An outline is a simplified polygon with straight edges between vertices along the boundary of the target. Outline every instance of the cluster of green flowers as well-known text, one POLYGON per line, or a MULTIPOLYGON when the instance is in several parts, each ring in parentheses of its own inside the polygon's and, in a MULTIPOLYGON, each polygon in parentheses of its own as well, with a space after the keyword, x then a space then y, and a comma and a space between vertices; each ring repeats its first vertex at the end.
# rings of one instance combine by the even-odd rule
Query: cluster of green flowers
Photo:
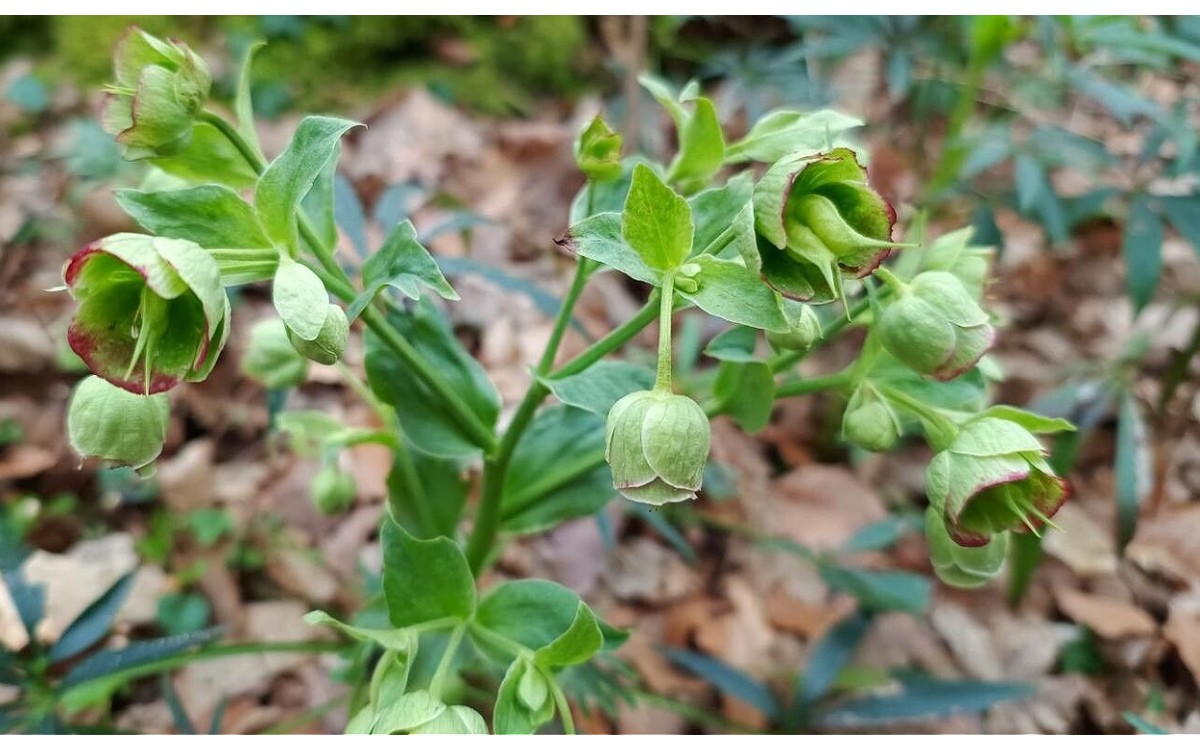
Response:
MULTIPOLYGON (((279 268, 296 269, 285 246, 228 252, 183 239, 122 232, 90 243, 71 257, 63 267, 63 283, 78 305, 67 331, 68 344, 93 373, 73 393, 67 425, 72 442, 81 453, 141 469, 150 465, 163 449, 168 405, 165 393, 183 381, 200 382, 209 376, 229 337, 231 321, 227 284, 275 277, 280 288, 279 268), (246 258, 252 256, 254 272, 246 276, 246 258)), ((115 53, 115 83, 107 88, 102 122, 131 160, 153 160, 172 156, 188 145, 207 101, 212 78, 204 61, 182 43, 158 39, 134 27, 123 37, 115 53)), ((327 364, 335 363, 346 345, 349 325, 343 309, 331 303, 323 321, 306 337, 275 319, 266 326, 279 329, 291 347, 270 367, 280 387, 304 380, 305 358, 327 364)), ((320 298, 327 297, 319 280, 305 277, 303 281, 316 284, 320 298)))

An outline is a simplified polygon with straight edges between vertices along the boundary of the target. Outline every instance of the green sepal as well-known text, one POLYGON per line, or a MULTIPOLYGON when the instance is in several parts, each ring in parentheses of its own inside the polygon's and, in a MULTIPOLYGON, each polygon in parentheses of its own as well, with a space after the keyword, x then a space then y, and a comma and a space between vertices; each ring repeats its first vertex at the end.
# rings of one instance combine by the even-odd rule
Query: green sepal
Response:
POLYGON ((70 401, 67 420, 67 431, 72 447, 82 455, 96 457, 138 469, 151 463, 161 453, 165 439, 170 405, 165 394, 139 395, 113 385, 96 376, 89 376, 77 385, 70 401))

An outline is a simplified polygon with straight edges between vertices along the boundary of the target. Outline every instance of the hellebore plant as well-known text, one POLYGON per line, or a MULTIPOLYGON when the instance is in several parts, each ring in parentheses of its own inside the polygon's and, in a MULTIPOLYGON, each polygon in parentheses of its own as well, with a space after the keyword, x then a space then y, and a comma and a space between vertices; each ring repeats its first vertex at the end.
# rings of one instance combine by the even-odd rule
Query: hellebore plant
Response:
POLYGON ((351 732, 532 732, 557 716, 565 732, 574 728, 563 676, 624 639, 571 590, 547 581, 515 580, 477 588, 506 540, 598 512, 617 496, 651 505, 689 501, 702 494, 712 418, 725 414, 750 433, 768 424, 775 400, 826 391, 845 399, 842 439, 867 451, 881 451, 920 435, 937 451, 928 468, 927 534, 933 570, 951 586, 979 586, 1001 571, 1011 533, 1039 533, 1068 494, 1035 435, 1071 426, 1008 407, 987 407, 984 357, 995 334, 983 300, 992 250, 972 245, 965 230, 928 241, 915 229, 899 244, 895 211, 869 183, 867 155, 847 135, 859 122, 834 112, 773 111, 728 144, 713 103, 691 85, 678 95, 654 78, 643 82, 675 121, 680 148, 667 165, 622 154, 622 138, 597 116, 575 144, 576 162, 588 181, 572 205, 569 232, 556 241, 578 260, 531 384, 502 431, 500 399, 482 367, 460 346, 442 310, 459 297, 409 220, 390 226, 383 244, 357 270, 338 262, 333 186, 342 136, 357 124, 332 117, 306 117, 283 152, 269 162, 258 147, 248 84, 252 47, 244 61, 231 122, 206 107, 209 74, 187 47, 133 30, 120 47, 105 121, 131 157, 175 177, 118 193, 118 201, 148 234, 121 234, 95 241, 67 261, 63 280, 78 303, 69 342, 95 374, 78 384, 68 412, 71 441, 81 453, 151 471, 166 436, 168 392, 182 381, 206 378, 231 332, 227 286, 268 282, 277 315, 253 326, 242 370, 277 394, 276 404, 305 379, 309 360, 335 366, 379 416, 375 428, 351 428, 320 412, 283 409, 274 420, 298 454, 323 461, 311 492, 321 511, 334 513, 354 504, 358 488, 336 460, 343 449, 366 442, 384 445, 393 455, 383 539, 382 591, 349 624, 317 611, 307 617, 363 644, 349 674, 360 679, 351 704, 351 732), (592 276, 614 270, 646 285, 649 300, 633 317, 564 363, 555 364, 576 303, 592 276), (717 367, 672 377, 674 316, 692 307, 730 324, 705 350, 717 367), (796 366, 807 354, 852 328, 867 330, 859 357, 841 372, 804 378, 796 366), (659 328, 657 369, 610 357, 656 320, 659 328), (496 689, 489 722, 467 700, 465 676, 496 689), (363 328, 366 383, 342 360, 353 328, 363 328), (468 532, 463 529, 470 494, 477 498, 468 532))

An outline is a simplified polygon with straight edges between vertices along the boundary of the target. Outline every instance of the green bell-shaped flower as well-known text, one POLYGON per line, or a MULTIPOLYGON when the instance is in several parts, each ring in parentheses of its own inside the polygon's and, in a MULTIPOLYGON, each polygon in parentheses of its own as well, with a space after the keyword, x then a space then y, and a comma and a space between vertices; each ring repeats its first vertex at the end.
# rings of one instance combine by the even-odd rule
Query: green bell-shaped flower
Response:
POLYGON ((287 328, 287 335, 291 344, 299 354, 308 359, 324 365, 332 365, 340 359, 348 342, 349 334, 349 324, 346 314, 338 305, 329 303, 325 320, 316 338, 310 341, 302 338, 287 328))
POLYGON ((948 447, 935 455, 926 471, 927 491, 931 506, 939 513, 951 539, 960 546, 979 547, 986 545, 994 535, 1007 531, 1030 531, 1038 533, 1068 497, 1068 485, 1055 474, 1045 458, 1047 452, 1035 435, 1014 421, 993 416, 981 416, 964 425, 948 447))
POLYGON ((987 315, 956 276, 944 271, 930 271, 918 274, 908 286, 888 274, 884 276, 899 296, 884 309, 879 321, 879 334, 886 349, 899 360, 917 372, 942 380, 950 380, 972 368, 989 349, 994 339, 994 331, 987 315))
POLYGON ((860 165, 854 152, 847 148, 837 148, 823 154, 795 153, 773 164, 754 189, 755 224, 764 242, 759 244, 764 280, 783 295, 808 301, 825 303, 840 296, 842 273, 858 279, 869 274, 882 263, 896 243, 891 240, 896 217, 893 208, 868 185, 866 170, 860 165))
POLYGON ((966 547, 957 544, 950 536, 940 513, 930 505, 925 514, 925 532, 932 566, 939 579, 949 585, 960 588, 975 588, 985 584, 999 573, 1006 559, 1009 545, 1009 532, 994 534, 984 546, 966 547))
POLYGON ((639 502, 656 505, 693 499, 700 488, 711 439, 709 421, 702 408, 690 398, 661 390, 630 393, 614 404, 607 417, 605 456, 612 472, 615 489, 626 498, 639 502))
POLYGON ((842 427, 843 437, 848 441, 868 451, 879 452, 887 451, 895 445, 902 433, 902 426, 899 418, 889 402, 868 382, 864 382, 852 393, 843 416, 842 427))
POLYGON ((70 401, 67 422, 68 434, 72 447, 82 455, 96 457, 138 469, 154 461, 161 452, 164 443, 169 413, 168 399, 165 394, 147 396, 135 394, 113 385, 98 377, 89 376, 77 385, 70 401))
POLYGON ((211 370, 227 338, 230 309, 216 262, 203 248, 189 241, 125 233, 110 236, 84 247, 67 261, 63 274, 66 286, 79 305, 68 329, 68 343, 95 374, 133 393, 152 394, 168 390, 182 380, 202 381, 211 370))
POLYGON ((115 136, 127 159, 135 160, 169 155, 178 152, 189 143, 195 118, 204 108, 211 86, 211 75, 204 61, 182 42, 159 40, 136 27, 131 27, 118 44, 115 55, 115 82, 106 87, 107 95, 101 119, 104 129, 115 136))
POLYGON ((766 331, 766 339, 776 350, 790 350, 800 352, 807 352, 823 337, 823 331, 821 321, 811 306, 786 299, 781 299, 781 311, 788 324, 788 330, 784 332, 766 331))

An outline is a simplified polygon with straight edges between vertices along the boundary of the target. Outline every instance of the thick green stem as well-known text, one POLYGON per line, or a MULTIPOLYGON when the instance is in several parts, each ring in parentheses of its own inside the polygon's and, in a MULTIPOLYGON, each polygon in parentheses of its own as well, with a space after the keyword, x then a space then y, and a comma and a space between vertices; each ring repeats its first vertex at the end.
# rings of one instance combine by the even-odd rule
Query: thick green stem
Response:
POLYGON ((670 392, 672 383, 672 347, 671 342, 674 289, 675 274, 669 272, 664 276, 660 299, 657 373, 654 390, 670 392))
POLYGON ((429 692, 440 700, 443 692, 444 682, 467 629, 467 623, 464 622, 455 628, 451 633, 447 644, 430 683, 429 692))
POLYGON ((639 333, 659 316, 659 301, 658 290, 654 290, 647 302, 634 317, 596 342, 570 361, 548 375, 548 379, 556 380, 580 373, 604 357, 622 346, 639 333))
POLYGON ((570 287, 560 306, 552 331, 536 370, 537 375, 544 376, 550 372, 563 337, 572 317, 574 309, 591 274, 592 265, 588 258, 580 258, 570 287))
POLYGON ((844 371, 834 374, 786 382, 778 386, 776 390, 776 398, 800 396, 827 390, 834 390, 844 388, 852 383, 852 375, 844 371))

